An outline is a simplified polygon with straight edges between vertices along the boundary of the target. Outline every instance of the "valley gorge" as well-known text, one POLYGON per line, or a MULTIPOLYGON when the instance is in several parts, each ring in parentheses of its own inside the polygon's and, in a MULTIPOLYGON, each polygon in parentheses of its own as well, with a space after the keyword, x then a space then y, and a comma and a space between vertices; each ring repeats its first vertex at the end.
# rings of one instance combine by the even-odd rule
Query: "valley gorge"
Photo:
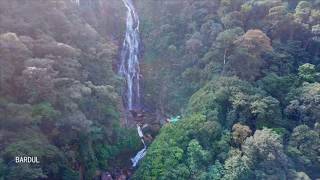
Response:
POLYGON ((214 180, 305 179, 319 179, 320 135, 320 74, 320 1, 256 0, 60 0, 0 0, 0 180, 22 180, 63 179, 67 180, 156 179, 210 179, 214 180), (15 163, 15 157, 36 157, 37 163, 15 163))

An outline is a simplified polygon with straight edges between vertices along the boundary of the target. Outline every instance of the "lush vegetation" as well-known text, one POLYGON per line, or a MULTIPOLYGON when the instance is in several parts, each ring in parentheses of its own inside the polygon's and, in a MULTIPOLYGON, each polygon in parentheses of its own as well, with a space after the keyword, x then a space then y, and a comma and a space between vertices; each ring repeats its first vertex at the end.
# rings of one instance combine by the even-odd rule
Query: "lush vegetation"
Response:
MULTIPOLYGON (((181 115, 182 119, 175 123, 164 124, 159 133, 148 148, 147 154, 134 173, 133 179, 227 179, 320 179, 320 0, 303 1, 297 0, 136 0, 135 5, 140 17, 140 23, 142 44, 141 61, 144 111, 155 113, 154 122, 162 121, 165 117, 181 115)), ((130 156, 140 148, 141 144, 135 130, 123 128, 121 89, 124 81, 116 75, 116 66, 124 34, 126 10, 121 0, 82 0, 79 7, 70 0, 0 0, 0 180, 11 179, 93 179, 101 172, 128 165, 130 156), (14 156, 38 156, 41 164, 15 164, 14 156)))
POLYGON ((145 102, 161 116, 183 114, 183 119, 177 123, 165 125, 149 149, 146 157, 135 174, 135 179, 315 179, 320 177, 320 130, 319 98, 320 94, 319 72, 320 62, 319 56, 320 42, 319 36, 320 18, 320 1, 242 0, 197 0, 175 1, 166 0, 158 1, 143 0, 138 2, 142 24, 142 34, 145 48, 144 52, 145 102))
MULTIPOLYGON (((119 21, 118 16, 123 16, 125 12, 121 2, 115 1, 110 1, 102 7, 92 4, 78 7, 70 1, 60 0, 40 1, 0 0, 0 7, 0 166, 0 179, 80 179, 78 178, 93 179, 98 170, 108 170, 126 161, 116 159, 120 154, 133 152, 139 148, 139 140, 133 131, 120 128, 120 107, 121 99, 119 94, 120 80, 113 70, 113 62, 117 59, 118 45, 111 39, 118 39, 126 22, 119 21), (17 164, 13 161, 16 156, 37 156, 41 164, 17 164)), ((127 161, 129 162, 128 157, 122 157, 127 161)))

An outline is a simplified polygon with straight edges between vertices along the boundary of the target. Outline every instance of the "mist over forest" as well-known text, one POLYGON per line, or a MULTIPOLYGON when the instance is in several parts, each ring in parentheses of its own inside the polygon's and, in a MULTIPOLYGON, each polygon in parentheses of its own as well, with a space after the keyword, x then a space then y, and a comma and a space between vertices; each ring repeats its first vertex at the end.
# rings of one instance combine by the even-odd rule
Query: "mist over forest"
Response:
POLYGON ((98 0, 0 0, 0 180, 127 180, 173 180, 177 179, 212 180, 320 180, 320 0, 98 0), (16 157, 37 157, 39 162, 17 162, 16 157))

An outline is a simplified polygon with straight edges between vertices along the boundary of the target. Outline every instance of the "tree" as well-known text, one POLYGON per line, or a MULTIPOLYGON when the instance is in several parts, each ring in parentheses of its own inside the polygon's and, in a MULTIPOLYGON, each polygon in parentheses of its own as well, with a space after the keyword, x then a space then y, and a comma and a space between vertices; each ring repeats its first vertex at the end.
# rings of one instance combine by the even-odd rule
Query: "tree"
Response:
POLYGON ((201 26, 200 31, 203 38, 202 38, 205 43, 209 46, 211 46, 212 42, 215 41, 215 40, 219 33, 223 31, 223 29, 222 24, 216 23, 215 22, 210 20, 211 21, 208 21, 201 26))
POLYGON ((269 97, 264 97, 260 99, 260 98, 251 103, 251 110, 255 117, 257 122, 256 123, 257 127, 262 128, 263 126, 268 127, 279 126, 283 126, 285 122, 282 121, 282 115, 280 109, 279 101, 276 99, 272 97, 268 96, 269 97))
POLYGON ((0 70, 0 92, 5 95, 13 94, 12 95, 18 94, 18 90, 14 89, 15 85, 16 79, 18 75, 22 70, 23 68, 24 60, 28 59, 32 54, 32 53, 25 45, 15 33, 11 33, 1 34, 0 35, 0 52, 1 56, 0 63, 1 63, 0 70))
POLYGON ((233 43, 236 48, 230 53, 229 60, 229 67, 231 71, 232 71, 239 77, 246 80, 253 81, 258 78, 261 74, 261 68, 263 67, 264 63, 262 56, 267 53, 271 52, 273 49, 271 45, 270 39, 260 30, 249 30, 243 35, 237 38, 233 43))
POLYGON ((299 72, 298 74, 301 80, 312 83, 313 81, 314 83, 319 75, 319 72, 318 74, 315 68, 315 65, 308 63, 305 64, 301 65, 298 70, 299 72))
POLYGON ((242 17, 240 12, 236 11, 232 11, 234 12, 231 12, 227 14, 221 19, 226 29, 230 29, 239 27, 243 27, 243 23, 241 17, 242 17))
POLYGON ((288 158, 284 152, 284 148, 280 136, 275 133, 270 129, 266 129, 257 130, 254 135, 246 139, 244 145, 243 143, 242 149, 244 156, 248 158, 251 170, 254 171, 255 177, 259 179, 265 179, 263 178, 271 179, 278 178, 285 179, 287 175, 287 169, 289 165, 288 162, 288 158))
POLYGON ((300 1, 297 6, 295 10, 295 20, 300 23, 305 24, 303 25, 308 26, 309 20, 309 16, 311 15, 311 11, 312 5, 310 2, 304 1, 300 1))
POLYGON ((246 138, 250 136, 252 132, 250 128, 247 126, 239 124, 241 123, 237 123, 233 125, 232 130, 233 131, 232 134, 233 140, 236 145, 240 147, 241 147, 241 146, 244 142, 246 138))
POLYGON ((293 171, 291 170, 289 174, 289 178, 292 179, 296 179, 307 180, 311 180, 311 178, 304 172, 299 172, 293 171))
POLYGON ((30 59, 25 62, 26 66, 24 70, 22 71, 22 75, 20 78, 21 83, 26 93, 24 98, 27 98, 27 102, 32 103, 38 103, 43 101, 48 100, 51 102, 55 102, 54 81, 55 78, 58 73, 52 68, 53 61, 48 59, 30 59))
POLYGON ((191 53, 195 53, 199 52, 201 47, 202 47, 201 36, 199 32, 195 32, 190 39, 186 41, 186 49, 191 51, 191 53))
POLYGON ((291 38, 292 38, 294 31, 294 19, 292 14, 288 12, 288 7, 281 5, 282 6, 277 6, 270 8, 267 17, 266 16, 267 22, 271 25, 266 27, 268 34, 272 40, 276 39, 280 39, 283 42, 291 38))
POLYGON ((223 164, 222 164, 217 160, 214 165, 210 166, 208 171, 207 176, 206 178, 208 179, 215 180, 219 180, 223 178, 224 173, 224 169, 223 164))
POLYGON ((59 171, 65 167, 67 162, 64 161, 62 152, 58 148, 54 146, 49 144, 47 140, 37 132, 33 131, 29 131, 28 136, 13 143, 6 147, 3 152, 3 157, 6 163, 8 163, 13 160, 17 157, 23 157, 28 156, 33 157, 37 157, 40 164, 24 164, 26 163, 18 164, 14 163, 8 166, 8 174, 6 174, 6 178, 20 179, 24 177, 30 179, 45 178, 49 177, 54 178, 60 177, 59 171))
POLYGON ((287 94, 289 93, 290 89, 296 81, 295 76, 278 76, 277 74, 273 73, 268 73, 267 76, 266 76, 257 82, 259 86, 260 87, 265 90, 268 94, 276 99, 280 102, 280 107, 282 107, 282 105, 286 103, 287 94))
POLYGON ((19 165, 16 167, 12 167, 10 170, 10 171, 6 177, 10 178, 11 179, 22 179, 31 180, 35 179, 48 178, 47 174, 46 176, 45 174, 41 168, 32 168, 30 165, 26 164, 21 164, 23 165, 19 165))
POLYGON ((319 122, 319 116, 320 118, 319 109, 320 107, 319 102, 320 84, 318 83, 304 83, 303 86, 298 89, 297 89, 295 93, 291 93, 293 94, 291 98, 288 98, 290 102, 290 103, 286 108, 286 113, 293 122, 297 125, 304 123, 305 124, 310 126, 311 127, 317 122, 319 122))
MULTIPOLYGON (((103 3, 103 7, 96 7, 76 8, 67 0, 37 1, 30 1, 6 0, 0 2, 0 124, 0 156, 0 179, 42 179, 46 178, 59 179, 78 179, 82 177, 93 179, 97 170, 106 168, 112 158, 116 157, 126 149, 136 150, 139 140, 132 135, 137 131, 125 130, 118 123, 119 118, 118 111, 120 107, 118 91, 121 84, 114 71, 113 61, 116 59, 118 46, 111 42, 114 37, 110 31, 117 23, 126 24, 116 18, 119 13, 109 14, 110 11, 102 12, 103 8, 115 9, 111 12, 123 13, 125 8, 121 1, 113 0, 108 3, 103 3), (16 155, 31 155, 40 157, 40 164, 22 165, 9 164, 16 155)), ((98 1, 90 1, 97 6, 102 6, 98 1)), ((119 27, 115 34, 123 34, 119 27)))
POLYGON ((4 104, 6 105, 2 105, 1 110, 0 121, 1 127, 3 127, 7 130, 11 130, 20 129, 26 127, 28 127, 34 123, 34 119, 32 116, 32 106, 29 104, 21 104, 9 103, 4 104))
POLYGON ((231 29, 226 30, 218 34, 217 38, 216 39, 215 46, 222 51, 223 57, 223 64, 226 64, 228 59, 229 54, 232 49, 234 45, 234 41, 240 36, 244 33, 242 29, 238 27, 237 28, 231 29))
POLYGON ((209 159, 209 152, 205 151, 201 146, 197 140, 191 140, 187 148, 187 156, 188 158, 187 163, 191 173, 192 178, 196 179, 197 177, 201 176, 201 173, 203 173, 207 163, 209 159))
POLYGON ((227 160, 225 161, 224 166, 224 174, 223 179, 227 179, 234 180, 238 179, 242 180, 249 179, 252 177, 252 172, 250 168, 250 163, 246 157, 241 155, 241 151, 239 150, 232 150, 229 152, 229 156, 227 160))
POLYGON ((223 149, 217 149, 211 152, 206 150, 208 148, 214 146, 213 144, 218 142, 222 137, 219 127, 212 127, 214 130, 210 133, 203 133, 206 131, 212 129, 207 127, 210 120, 207 120, 204 115, 196 114, 191 115, 183 118, 178 122, 174 124, 168 124, 164 126, 161 133, 148 149, 147 155, 141 163, 139 168, 135 174, 136 179, 146 178, 151 179, 156 179, 160 177, 164 179, 179 178, 184 179, 206 177, 206 170, 211 159, 211 155, 216 155, 225 150, 223 149))
POLYGON ((242 4, 241 9, 242 14, 245 27, 245 29, 256 28, 261 27, 263 26, 263 22, 260 20, 264 20, 264 19, 268 14, 270 8, 282 5, 282 1, 280 0, 271 0, 273 1, 267 0, 261 0, 255 1, 257 0, 253 0, 251 1, 246 1, 242 4))
POLYGON ((235 44, 241 47, 247 48, 249 51, 251 53, 257 56, 261 56, 264 53, 269 52, 273 50, 270 39, 267 35, 260 30, 255 29, 253 30, 249 30, 242 36, 238 38, 235 42, 235 44))
POLYGON ((201 113, 209 119, 220 122, 225 127, 231 127, 234 123, 239 121, 247 124, 251 127, 273 126, 275 125, 279 126, 283 124, 281 120, 281 114, 279 105, 279 101, 274 98, 266 96, 258 89, 256 89, 250 85, 239 79, 234 77, 221 77, 213 80, 194 94, 189 101, 187 112, 191 114, 194 113, 201 113))
POLYGON ((0 160, 0 179, 3 180, 5 175, 5 165, 2 158, 0 160))
POLYGON ((296 165, 298 170, 301 170, 308 173, 312 177, 318 177, 320 173, 314 170, 320 167, 319 155, 320 143, 320 136, 317 132, 305 125, 301 125, 294 128, 294 129, 291 135, 288 148, 288 152, 289 156, 293 159, 296 165))

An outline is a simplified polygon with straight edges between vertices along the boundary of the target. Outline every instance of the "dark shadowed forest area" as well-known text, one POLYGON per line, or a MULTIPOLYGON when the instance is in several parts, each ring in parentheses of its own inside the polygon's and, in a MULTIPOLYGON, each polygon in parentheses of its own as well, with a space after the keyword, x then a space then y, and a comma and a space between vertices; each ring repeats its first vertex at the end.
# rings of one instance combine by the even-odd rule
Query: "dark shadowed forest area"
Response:
POLYGON ((0 180, 113 180, 173 180, 177 179, 214 180, 320 180, 320 0, 102 0, 0 0, 0 180), (40 163, 16 163, 15 157, 38 157, 40 163))

